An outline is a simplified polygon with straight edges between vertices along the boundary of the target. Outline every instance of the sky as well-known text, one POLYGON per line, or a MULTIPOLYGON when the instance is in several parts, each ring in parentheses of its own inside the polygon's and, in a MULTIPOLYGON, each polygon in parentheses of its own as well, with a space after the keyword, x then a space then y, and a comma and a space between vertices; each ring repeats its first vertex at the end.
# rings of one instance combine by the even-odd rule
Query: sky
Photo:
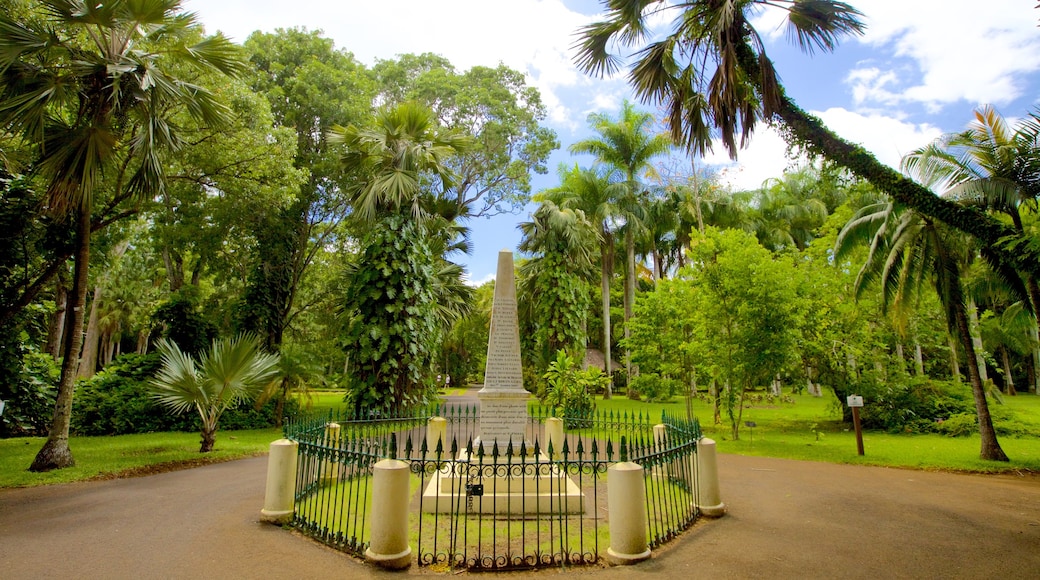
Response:
MULTIPOLYGON (((837 134, 868 149, 883 162, 898 168, 900 157, 946 133, 965 129, 978 105, 992 104, 1012 123, 1040 106, 1040 11, 1035 0, 994 0, 981 4, 975 0, 847 0, 865 15, 866 34, 842 41, 835 52, 807 55, 788 43, 781 10, 769 9, 756 15, 755 27, 766 39, 766 48, 789 95, 802 108, 820 117, 837 134)), ((580 27, 599 20, 603 5, 597 0, 295 0, 186 0, 183 7, 196 13, 208 32, 220 31, 240 43, 253 31, 297 27, 320 31, 367 66, 400 54, 430 52, 447 57, 459 70, 502 63, 527 74, 529 84, 538 88, 549 113, 545 124, 556 131, 562 146, 549 160, 550 173, 534 177, 533 191, 557 185, 556 168, 560 163, 592 165, 592 158, 567 154, 567 145, 590 136, 586 121, 589 113, 617 114, 624 99, 634 99, 623 77, 603 79, 585 76, 572 64, 574 35, 580 27)), ((734 164, 720 145, 697 165, 719 170, 722 180, 735 189, 753 189, 794 163, 785 156, 786 146, 776 132, 762 125, 734 164)), ((461 259, 473 284, 493 278, 499 249, 515 249, 521 238, 516 224, 529 218, 528 209, 520 213, 470 221, 474 251, 461 259)), ((666 28, 671 17, 657 23, 666 28)))

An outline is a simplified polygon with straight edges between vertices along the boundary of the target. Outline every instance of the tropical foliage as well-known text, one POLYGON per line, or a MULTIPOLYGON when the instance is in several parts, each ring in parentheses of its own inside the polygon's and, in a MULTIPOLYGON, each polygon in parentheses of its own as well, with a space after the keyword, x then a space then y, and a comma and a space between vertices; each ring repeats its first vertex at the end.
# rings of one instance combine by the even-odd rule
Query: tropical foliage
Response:
POLYGON ((161 366, 151 384, 153 395, 158 402, 176 415, 191 410, 197 411, 201 420, 201 441, 200 452, 208 452, 213 450, 220 419, 224 412, 241 402, 254 400, 270 384, 278 379, 280 372, 278 355, 264 353, 259 339, 254 335, 240 335, 233 338, 214 341, 210 350, 196 360, 182 351, 175 343, 163 340, 158 347, 162 360, 161 366))

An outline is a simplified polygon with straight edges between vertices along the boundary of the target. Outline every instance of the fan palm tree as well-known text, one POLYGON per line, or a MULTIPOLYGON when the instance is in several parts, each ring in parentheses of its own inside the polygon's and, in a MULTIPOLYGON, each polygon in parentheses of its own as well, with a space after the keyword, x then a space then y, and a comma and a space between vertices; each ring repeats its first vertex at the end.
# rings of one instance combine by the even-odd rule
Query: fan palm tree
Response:
POLYGON ((346 290, 347 337, 359 345, 356 355, 357 371, 353 375, 351 388, 356 413, 365 405, 396 411, 425 400, 432 343, 458 310, 460 268, 445 263, 444 255, 465 238, 464 232, 453 229, 454 213, 449 220, 441 215, 443 192, 451 188, 456 178, 447 161, 470 143, 468 137, 439 128, 430 109, 410 101, 382 109, 370 125, 333 126, 328 142, 344 146, 341 163, 358 177, 352 195, 352 208, 357 220, 367 228, 361 262, 357 264, 346 290))
MULTIPOLYGON (((615 203, 624 222, 626 261, 625 292, 625 304, 626 340, 630 334, 626 324, 631 319, 634 302, 636 271, 635 241, 642 229, 646 192, 642 177, 654 171, 651 162, 654 158, 667 152, 672 146, 672 142, 666 135, 652 133, 653 116, 646 112, 636 110, 633 104, 626 100, 617 118, 602 114, 589 115, 589 124, 599 136, 576 142, 569 147, 570 153, 584 153, 594 155, 598 163, 611 168, 617 173, 617 181, 625 185, 615 203)), ((626 373, 630 383, 632 374, 630 352, 626 349, 626 373)))
POLYGON ((0 127, 36 149, 32 169, 47 180, 47 208, 55 215, 70 219, 76 234, 71 300, 62 353, 64 358, 55 411, 47 440, 29 470, 42 471, 70 466, 75 462, 67 444, 74 378, 80 352, 95 201, 104 189, 114 189, 120 196, 141 199, 161 194, 164 184, 162 154, 183 145, 172 117, 184 111, 209 126, 224 122, 229 111, 206 89, 168 74, 170 70, 211 69, 234 75, 242 69, 238 48, 219 34, 202 40, 193 15, 181 12, 179 0, 114 0, 105 3, 76 0, 40 0, 35 18, 19 23, 6 14, 0 16, 0 127))
POLYGON ((406 102, 382 110, 371 125, 334 126, 330 131, 329 142, 346 146, 341 160, 345 168, 364 176, 353 193, 352 205, 355 213, 361 220, 371 222, 383 215, 408 210, 414 218, 422 221, 429 217, 428 208, 423 208, 424 192, 420 179, 427 175, 438 181, 444 190, 452 188, 456 177, 447 163, 448 159, 465 149, 472 140, 467 136, 443 130, 438 126, 431 110, 416 102, 406 102))
POLYGON ((202 355, 198 363, 180 350, 176 343, 164 339, 158 344, 163 364, 150 385, 151 392, 160 404, 176 414, 195 408, 201 419, 201 452, 212 452, 221 415, 229 408, 243 401, 253 400, 280 377, 279 356, 262 352, 260 339, 256 335, 246 334, 234 338, 214 341, 209 352, 202 355))
POLYGON ((605 20, 581 28, 576 63, 585 72, 599 76, 613 75, 633 56, 628 78, 640 100, 664 107, 673 139, 690 151, 702 155, 710 149, 714 128, 732 157, 736 157, 738 145, 745 146, 759 121, 779 122, 792 145, 829 160, 864 178, 905 206, 978 238, 1002 266, 1040 275, 1040 251, 1029 244, 1029 240, 989 215, 942 198, 882 163, 863 148, 839 138, 817 118, 804 112, 787 96, 765 48, 765 42, 751 24, 753 13, 767 6, 787 11, 788 36, 805 52, 832 51, 843 37, 863 33, 862 14, 847 3, 828 0, 687 0, 676 2, 660 0, 609 0, 605 20), (650 21, 671 13, 675 15, 670 33, 660 39, 649 40, 650 21), (610 53, 613 46, 635 49, 630 56, 610 53))
POLYGON ((874 282, 882 287, 882 309, 890 309, 907 310, 930 279, 944 309, 950 333, 958 338, 966 354, 969 379, 975 404, 981 438, 980 458, 987 460, 1009 461, 998 441, 992 422, 970 332, 961 279, 962 266, 969 257, 968 245, 953 232, 935 221, 914 211, 887 202, 866 206, 857 212, 840 232, 835 245, 836 260, 843 258, 857 245, 868 244, 868 254, 855 282, 857 299, 874 282))
MULTIPOLYGON (((605 358, 605 375, 612 377, 611 341, 612 337, 610 306, 610 288, 613 277, 613 263, 615 251, 615 236, 613 225, 619 210, 615 200, 625 184, 611 184, 606 168, 579 168, 577 164, 572 167, 561 165, 558 171, 560 182, 558 187, 542 191, 536 196, 535 201, 550 200, 561 207, 581 210, 589 221, 595 225, 598 231, 603 327, 602 348, 605 358)), ((612 383, 608 383, 605 394, 606 399, 612 398, 612 383)))
MULTIPOLYGON (((1013 129, 992 106, 983 106, 975 111, 975 118, 966 131, 945 135, 928 145, 912 152, 903 158, 903 169, 923 184, 944 191, 944 196, 962 203, 1005 214, 1009 217, 1016 232, 1023 236, 1027 235, 1020 210, 1025 206, 1035 214, 1040 193, 1040 117, 1036 112, 1013 129)), ((1022 299, 1027 300, 1032 313, 1040 313, 1040 287, 1035 276, 1027 272, 1022 277, 1023 284, 1011 273, 1004 275, 1011 290, 1023 294, 1022 299)), ((1032 351, 1034 367, 1040 369, 1040 346, 1032 351)), ((1034 344, 1040 338, 1035 315, 1032 333, 1034 344)), ((1032 386, 1033 392, 1040 392, 1040 371, 1036 382, 1032 386)))

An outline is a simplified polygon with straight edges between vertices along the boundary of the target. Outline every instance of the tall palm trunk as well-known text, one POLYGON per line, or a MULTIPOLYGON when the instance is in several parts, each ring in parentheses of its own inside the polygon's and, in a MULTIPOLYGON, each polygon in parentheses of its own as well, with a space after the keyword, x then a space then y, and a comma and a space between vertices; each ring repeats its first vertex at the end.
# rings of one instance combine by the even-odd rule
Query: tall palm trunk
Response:
POLYGON ((961 381, 961 376, 958 357, 956 338, 949 332, 947 336, 950 354, 951 375, 954 381, 959 384, 961 381))
POLYGON ((609 240, 603 244, 601 251, 601 276, 603 334, 603 341, 602 348, 604 355, 604 369, 609 381, 606 386, 605 399, 610 399, 612 395, 612 388, 613 384, 611 342, 612 336, 610 314, 610 284, 612 276, 612 267, 613 245, 609 240))
POLYGON ((974 350, 974 357, 977 363, 979 375, 984 383, 989 380, 984 353, 984 349, 982 341, 978 316, 978 309, 976 304, 973 299, 969 299, 967 303, 967 311, 970 335, 974 350))
POLYGON ((965 350, 969 380, 976 408, 981 442, 980 458, 984 460, 1003 461, 1010 461, 1000 446, 991 419, 982 378, 975 354, 973 341, 969 331, 969 323, 959 279, 955 277, 951 280, 950 297, 956 327, 962 346, 965 350))
POLYGON ((70 292, 73 307, 68 310, 62 349, 63 360, 53 416, 47 440, 28 469, 34 473, 72 466, 74 462, 68 442, 74 388, 82 343, 82 335, 87 292, 91 234, 91 221, 90 208, 80 206, 77 217, 77 248, 75 256, 73 282, 70 292))
POLYGON ((626 247, 626 270, 624 307, 625 311, 625 319, 624 334, 626 341, 625 353, 626 383, 629 397, 634 397, 635 393, 632 386, 632 372, 631 353, 628 343, 630 336, 629 324, 633 314, 635 287, 635 249, 633 228, 630 224, 626 231, 625 239, 626 247))

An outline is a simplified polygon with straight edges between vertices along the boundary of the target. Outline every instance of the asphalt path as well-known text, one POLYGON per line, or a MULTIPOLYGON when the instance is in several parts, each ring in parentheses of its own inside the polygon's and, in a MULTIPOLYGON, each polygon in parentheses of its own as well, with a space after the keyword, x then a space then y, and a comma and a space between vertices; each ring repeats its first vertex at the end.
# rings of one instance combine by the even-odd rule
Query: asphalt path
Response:
MULTIPOLYGON (((717 520, 704 520, 641 564, 622 568, 568 569, 567 576, 610 578, 670 577, 675 578, 1040 578, 1040 480, 1036 477, 963 475, 725 455, 719 455, 721 490, 729 514, 717 520)), ((384 572, 290 532, 258 521, 263 501, 266 458, 255 458, 138 478, 0 491, 0 579, 300 578, 401 578, 401 573, 384 572)), ((555 576, 558 569, 509 575, 505 578, 555 576)), ((432 575, 414 567, 403 575, 432 575)))

